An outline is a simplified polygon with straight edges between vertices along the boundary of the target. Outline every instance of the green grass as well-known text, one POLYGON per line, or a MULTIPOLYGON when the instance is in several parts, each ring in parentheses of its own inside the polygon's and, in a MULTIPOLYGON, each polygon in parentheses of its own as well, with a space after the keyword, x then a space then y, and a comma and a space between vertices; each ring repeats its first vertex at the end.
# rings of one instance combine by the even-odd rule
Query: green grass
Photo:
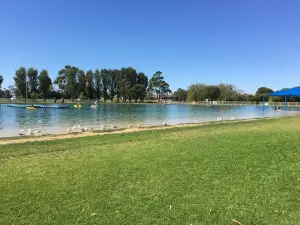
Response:
POLYGON ((275 224, 300 224, 300 121, 298 117, 272 119, 222 124, 211 124, 204 126, 179 128, 131 133, 40 142, 15 145, 0 146, 0 224, 177 224, 231 224, 232 217, 244 224, 275 224))

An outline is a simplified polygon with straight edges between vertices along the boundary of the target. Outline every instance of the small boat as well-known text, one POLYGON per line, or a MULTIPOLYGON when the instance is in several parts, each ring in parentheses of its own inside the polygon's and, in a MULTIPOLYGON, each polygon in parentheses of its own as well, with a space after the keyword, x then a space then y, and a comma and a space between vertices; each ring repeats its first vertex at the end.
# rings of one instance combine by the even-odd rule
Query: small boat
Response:
POLYGON ((97 108, 98 105, 91 105, 91 108, 97 108))
POLYGON ((32 106, 26 107, 28 110, 35 110, 36 108, 32 106))
POLYGON ((74 108, 81 108, 81 105, 79 104, 75 105, 74 104, 74 108))

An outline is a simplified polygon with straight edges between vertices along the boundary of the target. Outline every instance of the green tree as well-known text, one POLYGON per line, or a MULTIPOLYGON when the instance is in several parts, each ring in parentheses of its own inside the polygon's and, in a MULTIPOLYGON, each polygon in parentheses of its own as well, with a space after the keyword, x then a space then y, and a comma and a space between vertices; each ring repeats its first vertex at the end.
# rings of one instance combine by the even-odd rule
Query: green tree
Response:
POLYGON ((197 102, 205 100, 205 98, 206 86, 203 84, 193 84, 188 87, 187 96, 187 100, 197 102))
POLYGON ((117 89, 118 75, 120 72, 121 71, 114 69, 116 70, 109 70, 108 86, 109 96, 110 100, 113 101, 113 99, 117 93, 117 89))
POLYGON ((257 99, 257 97, 255 95, 251 94, 246 94, 248 102, 249 101, 256 101, 257 99))
POLYGON ((94 76, 92 70, 88 70, 86 73, 86 85, 85 90, 86 96, 90 99, 94 98, 93 97, 94 91, 94 81, 93 83, 94 76))
POLYGON ((134 68, 130 67, 129 67, 125 69, 126 73, 125 75, 127 82, 126 95, 129 101, 132 101, 130 100, 134 99, 135 94, 134 91, 134 87, 137 83, 137 72, 134 68))
POLYGON ((152 77, 149 82, 149 90, 156 93, 156 96, 160 102, 161 96, 165 91, 165 93, 169 92, 169 86, 164 80, 164 76, 163 78, 162 73, 161 71, 157 71, 152 77))
POLYGON ((162 81, 160 85, 161 93, 165 95, 171 94, 172 92, 169 87, 169 84, 167 82, 163 81, 162 81))
POLYGON ((70 96, 73 101, 77 96, 79 94, 78 83, 78 73, 79 69, 76 67, 68 65, 66 65, 64 69, 62 69, 57 73, 59 74, 54 83, 59 85, 59 87, 63 92, 67 92, 70 96))
POLYGON ((109 77, 110 73, 109 70, 105 69, 102 69, 101 71, 101 75, 102 91, 102 95, 105 102, 106 102, 109 97, 108 93, 109 85, 109 77))
POLYGON ((205 89, 205 98, 211 100, 211 101, 216 100, 218 99, 220 95, 220 91, 219 87, 212 85, 208 86, 206 86, 205 89))
POLYGON ((265 96, 265 101, 268 101, 269 99, 270 98, 266 95, 269 93, 275 92, 271 89, 266 87, 261 87, 257 89, 256 94, 258 97, 263 96, 265 96))
POLYGON ((95 97, 98 99, 102 98, 101 97, 102 86, 101 79, 101 72, 97 69, 96 68, 94 75, 94 81, 95 93, 95 97))
POLYGON ((183 89, 180 88, 178 89, 177 90, 174 94, 178 101, 186 101, 187 97, 187 91, 183 89))
POLYGON ((139 98, 142 102, 145 98, 146 94, 146 87, 145 89, 144 85, 141 84, 138 84, 134 85, 131 89, 131 95, 135 102, 139 101, 138 100, 139 98))
POLYGON ((146 97, 146 93, 148 85, 148 77, 143 73, 141 72, 137 74, 137 82, 135 89, 135 99, 139 98, 142 101, 144 101, 145 97, 146 97))
POLYGON ((50 93, 52 83, 51 79, 48 74, 48 71, 46 70, 42 70, 40 73, 39 77, 38 78, 38 88, 40 92, 44 99, 48 97, 49 91, 50 93))
POLYGON ((256 95, 266 95, 264 94, 275 92, 271 89, 266 87, 262 87, 258 88, 258 90, 256 91, 256 95))
POLYGON ((14 82, 15 80, 15 85, 16 89, 15 94, 19 96, 20 97, 26 97, 26 88, 27 76, 27 72, 25 68, 24 67, 20 67, 15 73, 14 82))
POLYGON ((5 87, 3 93, 4 91, 4 98, 8 99, 12 97, 12 94, 10 90, 9 89, 5 89, 5 87))
POLYGON ((78 73, 78 87, 79 85, 78 89, 79 88, 78 92, 81 93, 83 93, 83 95, 86 91, 86 79, 85 72, 83 70, 79 70, 78 73))
POLYGON ((0 75, 0 89, 1 91, 3 81, 4 79, 2 75, 0 75))
POLYGON ((120 73, 118 76, 117 87, 117 95, 119 99, 121 97, 123 102, 125 102, 128 98, 129 93, 131 85, 130 81, 127 78, 127 69, 125 68, 121 68, 120 73))
POLYGON ((32 68, 28 68, 27 72, 28 82, 28 87, 31 95, 35 93, 37 93, 38 89, 38 73, 37 69, 35 69, 31 67, 32 68))
POLYGON ((231 84, 226 84, 222 83, 218 85, 218 87, 220 91, 219 100, 225 101, 229 101, 236 100, 233 98, 237 97, 237 91, 235 86, 231 84))

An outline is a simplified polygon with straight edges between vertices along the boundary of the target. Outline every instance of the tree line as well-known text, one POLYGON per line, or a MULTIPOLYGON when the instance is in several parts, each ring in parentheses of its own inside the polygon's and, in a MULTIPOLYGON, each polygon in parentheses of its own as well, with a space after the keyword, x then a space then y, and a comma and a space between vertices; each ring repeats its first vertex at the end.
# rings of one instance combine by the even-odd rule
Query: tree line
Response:
MULTIPOLYGON (((29 68, 21 67, 15 72, 14 81, 15 85, 11 85, 6 89, 1 89, 3 78, 0 74, 0 97, 9 98, 13 96, 24 98, 26 97, 26 87, 27 89, 27 96, 31 98, 66 98, 74 100, 78 98, 83 99, 100 99, 114 101, 133 102, 143 101, 146 99, 156 99, 160 100, 173 93, 172 92, 161 71, 157 71, 150 79, 142 72, 138 72, 132 67, 117 69, 98 69, 85 71, 74 66, 67 65, 59 71, 53 83, 46 69, 39 71, 33 67, 29 68)), ((187 90, 180 88, 170 97, 178 101, 184 101, 198 102, 207 100, 214 101, 261 101, 261 96, 265 96, 265 100, 270 102, 272 101, 276 102, 283 101, 283 97, 270 97, 266 94, 274 91, 270 88, 264 87, 259 87, 255 94, 247 94, 242 91, 231 84, 206 85, 197 83, 189 86, 187 90)), ((287 102, 300 101, 300 97, 287 97, 287 102)))
MULTIPOLYGON (((271 88, 263 87, 258 88, 255 94, 248 94, 243 92, 243 90, 235 88, 235 85, 222 83, 217 85, 207 85, 197 83, 199 84, 193 84, 189 86, 187 90, 179 88, 174 94, 176 100, 180 101, 184 101, 199 102, 207 100, 214 101, 250 101, 254 102, 254 101, 258 102, 262 100, 262 96, 264 96, 266 101, 273 102, 271 101, 278 102, 283 101, 283 97, 270 97, 266 94, 274 92, 271 88)), ((287 101, 294 102, 300 102, 300 97, 287 97, 287 101)), ((281 90, 287 89, 286 87, 281 90)))
MULTIPOLYGON (((73 100, 78 98, 83 99, 99 99, 115 101, 132 102, 144 101, 146 97, 149 98, 156 98, 160 100, 163 95, 171 93, 168 82, 165 81, 161 71, 157 71, 150 79, 142 72, 137 72, 134 68, 130 67, 118 69, 98 69, 85 71, 74 66, 68 65, 58 71, 58 74, 54 81, 51 80, 47 70, 43 69, 39 74, 38 69, 21 67, 15 72, 14 81, 15 84, 0 92, 0 97, 4 97, 8 98, 12 96, 23 98, 29 97, 34 99, 39 98, 67 98, 73 100)), ((0 76, 0 91, 3 80, 3 76, 0 76)))
POLYGON ((175 96, 178 101, 184 101, 199 102, 207 100, 212 101, 255 101, 257 100, 257 96, 249 94, 244 93, 242 90, 236 88, 234 85, 230 84, 226 84, 222 83, 218 85, 208 85, 197 83, 198 84, 193 84, 189 86, 187 90, 182 89, 180 88, 175 92, 174 93, 175 96))

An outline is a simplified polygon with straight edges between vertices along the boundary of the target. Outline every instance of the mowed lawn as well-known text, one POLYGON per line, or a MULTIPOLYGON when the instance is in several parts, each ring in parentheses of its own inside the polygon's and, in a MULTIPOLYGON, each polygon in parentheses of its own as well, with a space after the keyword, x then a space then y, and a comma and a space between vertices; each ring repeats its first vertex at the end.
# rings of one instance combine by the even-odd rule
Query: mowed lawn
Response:
POLYGON ((64 140, 0 146, 0 224, 157 224, 234 224, 230 219, 235 219, 244 225, 249 224, 261 225, 300 224, 300 117, 271 119, 223 124, 212 124, 204 126, 182 128, 80 138, 64 140))

